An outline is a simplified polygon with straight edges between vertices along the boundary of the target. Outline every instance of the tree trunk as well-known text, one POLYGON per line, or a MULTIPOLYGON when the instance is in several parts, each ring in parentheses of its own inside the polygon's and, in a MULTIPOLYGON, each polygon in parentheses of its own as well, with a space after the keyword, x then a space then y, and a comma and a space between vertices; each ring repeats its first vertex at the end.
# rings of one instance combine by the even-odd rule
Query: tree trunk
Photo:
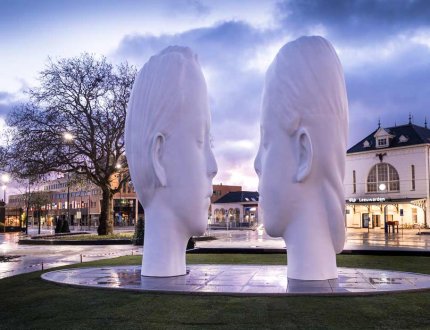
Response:
POLYGON ((38 233, 40 236, 41 232, 41 209, 39 209, 38 212, 38 233))
POLYGON ((113 234, 113 195, 109 189, 103 189, 101 206, 101 210, 99 222, 98 233, 100 235, 108 235, 113 234))

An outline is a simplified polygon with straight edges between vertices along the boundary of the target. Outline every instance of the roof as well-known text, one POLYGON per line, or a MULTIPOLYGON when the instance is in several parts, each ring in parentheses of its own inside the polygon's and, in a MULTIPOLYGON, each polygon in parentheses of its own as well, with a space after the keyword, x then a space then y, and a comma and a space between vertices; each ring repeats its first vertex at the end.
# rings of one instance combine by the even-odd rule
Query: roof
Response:
POLYGON ((239 203, 254 202, 258 202, 259 198, 259 194, 258 192, 246 191, 238 191, 234 192, 230 192, 220 198, 213 203, 239 203))
POLYGON ((411 123, 409 124, 398 126, 386 128, 384 130, 388 132, 395 137, 390 141, 389 146, 384 148, 376 148, 376 143, 374 135, 379 129, 374 131, 352 147, 348 149, 347 154, 369 151, 389 149, 398 147, 402 147, 415 145, 426 144, 430 143, 430 129, 416 125, 411 123), (399 139, 402 135, 407 139, 405 142, 401 142, 399 139), (365 140, 369 142, 369 147, 364 147, 365 140))

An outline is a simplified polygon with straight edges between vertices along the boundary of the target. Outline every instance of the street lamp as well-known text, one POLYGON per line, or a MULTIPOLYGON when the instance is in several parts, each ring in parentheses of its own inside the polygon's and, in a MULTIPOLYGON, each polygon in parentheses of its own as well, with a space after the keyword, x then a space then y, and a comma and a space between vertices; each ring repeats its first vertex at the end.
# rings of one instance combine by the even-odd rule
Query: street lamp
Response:
POLYGON ((7 186, 6 185, 2 185, 2 188, 4 192, 4 195, 3 200, 5 204, 6 202, 6 190, 7 186))
POLYGON ((69 142, 73 141, 74 137, 70 132, 64 132, 63 135, 64 141, 65 139, 68 143, 69 142))
MULTIPOLYGON (((387 215, 387 206, 389 205, 385 205, 384 208, 384 232, 387 233, 388 233, 387 215)), ((383 192, 386 191, 387 187, 385 183, 380 183, 378 187, 379 191, 383 192)))
POLYGON ((6 204, 6 190, 7 186, 6 184, 10 182, 10 176, 6 173, 2 175, 1 178, 2 184, 3 182, 2 188, 4 191, 4 201, 6 204))
MULTIPOLYGON (((120 189, 120 193, 119 208, 119 213, 118 220, 120 220, 120 223, 118 223, 119 226, 122 222, 122 189, 120 189)), ((120 171, 122 167, 120 163, 117 163, 115 166, 115 168, 119 171, 120 171)), ((119 172, 118 174, 118 187, 119 187, 121 179, 121 176, 119 172)), ((114 224, 116 220, 117 219, 115 219, 114 224)))
MULTIPOLYGON (((70 220, 70 174, 68 171, 67 176, 67 218, 66 220, 69 225, 71 225, 70 220)), ((68 152, 70 155, 70 143, 72 143, 74 138, 74 136, 69 132, 64 132, 63 135, 63 137, 66 142, 68 146, 68 152)))
POLYGON ((4 214, 4 225, 3 227, 5 232, 6 230, 6 191, 7 185, 6 185, 10 180, 10 178, 8 174, 6 173, 1 176, 1 180, 3 184, 2 187, 4 194, 3 200, 4 214))

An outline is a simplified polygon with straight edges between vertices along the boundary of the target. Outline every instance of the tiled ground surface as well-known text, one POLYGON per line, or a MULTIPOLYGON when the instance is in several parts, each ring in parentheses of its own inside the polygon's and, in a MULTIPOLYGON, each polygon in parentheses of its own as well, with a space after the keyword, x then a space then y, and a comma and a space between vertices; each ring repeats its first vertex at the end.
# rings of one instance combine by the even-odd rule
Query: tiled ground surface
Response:
POLYGON ((312 281, 287 280, 287 266, 237 265, 189 265, 188 274, 183 276, 164 278, 141 277, 139 266, 122 266, 99 268, 91 268, 69 269, 43 273, 42 278, 49 281, 72 285, 102 288, 121 289, 141 291, 156 291, 202 293, 258 294, 273 295, 304 294, 369 294, 409 290, 430 289, 430 276, 421 274, 380 270, 345 268, 339 268, 339 276, 338 280, 312 281))

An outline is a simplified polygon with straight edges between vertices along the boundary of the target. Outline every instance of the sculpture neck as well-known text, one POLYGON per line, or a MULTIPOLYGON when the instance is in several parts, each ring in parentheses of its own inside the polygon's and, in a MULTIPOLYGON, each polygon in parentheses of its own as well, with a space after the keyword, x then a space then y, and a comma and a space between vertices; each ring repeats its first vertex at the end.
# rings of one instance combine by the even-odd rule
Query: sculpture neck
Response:
POLYGON ((295 221, 290 221, 283 236, 287 249, 287 258, 288 262, 287 269, 287 274, 288 278, 304 280, 321 280, 337 278, 336 254, 334 248, 329 227, 330 215, 327 211, 326 205, 320 198, 309 198, 308 200, 312 203, 311 206, 305 207, 295 214, 289 216, 295 221))
POLYGON ((181 221, 169 210, 165 208, 155 207, 149 207, 145 209, 145 226, 142 269, 141 274, 144 276, 150 276, 163 277, 186 275, 186 246, 189 238, 187 234, 181 226, 181 221))

